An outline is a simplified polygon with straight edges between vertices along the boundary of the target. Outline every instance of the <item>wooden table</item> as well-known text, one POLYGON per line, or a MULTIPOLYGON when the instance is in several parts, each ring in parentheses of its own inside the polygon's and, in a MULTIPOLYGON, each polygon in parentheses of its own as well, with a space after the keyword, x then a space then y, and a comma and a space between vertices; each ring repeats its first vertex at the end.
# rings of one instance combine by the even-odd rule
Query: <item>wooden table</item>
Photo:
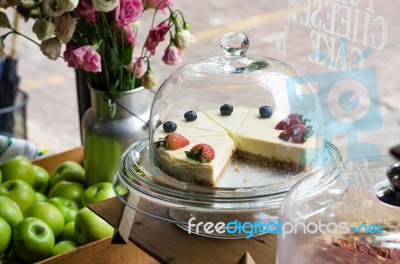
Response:
MULTIPOLYGON (((173 224, 140 213, 136 213, 135 220, 130 235, 130 239, 134 244, 145 252, 155 260, 162 263, 202 263, 235 264, 239 261, 246 251, 249 252, 255 263, 269 264, 275 263, 276 247, 276 236, 269 234, 248 239, 230 239, 228 240, 209 238, 191 234, 173 224)), ((101 202, 90 205, 90 208, 114 227, 118 226, 124 206, 117 198, 112 198, 101 202)))

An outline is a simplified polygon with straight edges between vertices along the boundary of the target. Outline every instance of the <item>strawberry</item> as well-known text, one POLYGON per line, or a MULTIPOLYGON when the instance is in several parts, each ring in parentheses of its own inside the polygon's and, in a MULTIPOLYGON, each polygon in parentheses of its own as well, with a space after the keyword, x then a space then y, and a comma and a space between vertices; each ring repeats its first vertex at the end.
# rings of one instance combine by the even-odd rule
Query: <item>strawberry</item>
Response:
POLYGON ((299 114, 295 113, 291 114, 290 113, 288 117, 290 126, 292 126, 298 124, 303 124, 303 116, 299 114))
POLYGON ((293 114, 290 114, 284 119, 279 122, 275 127, 275 129, 280 130, 285 130, 294 125, 299 124, 307 124, 305 123, 309 120, 305 119, 303 121, 303 116, 299 114, 295 113, 291 113, 293 114))
POLYGON ((286 130, 289 126, 289 120, 290 119, 286 118, 282 120, 275 126, 276 131, 277 130, 286 130))
POLYGON ((204 163, 210 162, 214 159, 215 155, 214 149, 209 145, 204 143, 202 143, 194 146, 189 150, 191 151, 185 151, 187 157, 193 159, 197 160, 204 163))
POLYGON ((304 143, 308 137, 312 136, 313 131, 311 126, 309 126, 299 123, 301 124, 296 124, 290 127, 284 131, 280 133, 279 138, 289 142, 296 143, 304 143))
POLYGON ((176 150, 182 148, 186 146, 190 143, 188 139, 187 139, 183 136, 177 133, 173 132, 174 133, 170 133, 164 138, 162 138, 155 142, 157 148, 162 147, 163 147, 168 150, 176 150))

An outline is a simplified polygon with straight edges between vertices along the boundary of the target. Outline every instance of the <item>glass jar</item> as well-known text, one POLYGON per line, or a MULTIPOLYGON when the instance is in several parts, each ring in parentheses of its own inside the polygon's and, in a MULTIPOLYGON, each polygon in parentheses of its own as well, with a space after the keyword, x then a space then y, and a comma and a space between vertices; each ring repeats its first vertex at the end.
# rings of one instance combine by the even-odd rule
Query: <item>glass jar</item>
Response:
POLYGON ((277 263, 376 263, 400 263, 400 163, 395 161, 392 157, 386 156, 347 161, 337 166, 330 166, 314 173, 297 183, 291 190, 283 201, 279 216, 281 227, 278 237, 278 248, 277 263))

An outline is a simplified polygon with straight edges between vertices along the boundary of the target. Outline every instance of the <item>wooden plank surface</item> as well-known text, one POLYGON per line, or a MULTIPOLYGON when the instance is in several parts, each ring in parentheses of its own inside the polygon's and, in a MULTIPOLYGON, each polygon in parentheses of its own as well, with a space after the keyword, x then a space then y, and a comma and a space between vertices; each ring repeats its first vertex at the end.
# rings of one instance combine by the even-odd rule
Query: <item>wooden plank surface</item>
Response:
MULTIPOLYGON (((130 240, 145 252, 162 263, 205 263, 234 264, 238 262, 247 250, 256 263, 270 264, 275 263, 276 247, 276 237, 273 235, 264 235, 249 239, 219 239, 202 237, 197 235, 189 234, 184 230, 172 224, 137 212, 130 236, 130 240)), ((89 207, 113 226, 117 226, 124 207, 122 203, 116 198, 112 198, 101 202, 90 205, 89 207)))
POLYGON ((33 161, 33 164, 40 166, 47 170, 50 173, 58 167, 62 162, 69 161, 74 161, 81 164, 83 163, 83 149, 82 147, 78 147, 64 152, 40 158, 33 161))
POLYGON ((112 237, 108 237, 79 247, 66 253, 49 258, 37 263, 38 264, 68 264, 72 263, 81 264, 107 264, 118 263, 125 264, 123 263, 140 264, 156 264, 158 262, 146 254, 139 248, 131 242, 127 244, 112 244, 112 237))

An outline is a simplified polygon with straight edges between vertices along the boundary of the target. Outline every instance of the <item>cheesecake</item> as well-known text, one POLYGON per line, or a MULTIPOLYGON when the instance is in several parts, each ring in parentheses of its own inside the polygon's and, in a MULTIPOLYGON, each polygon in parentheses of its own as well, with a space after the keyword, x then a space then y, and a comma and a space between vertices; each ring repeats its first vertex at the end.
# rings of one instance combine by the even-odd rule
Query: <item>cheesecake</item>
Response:
MULTIPOLYGON (((321 140, 317 137, 308 133, 309 126, 304 125, 300 115, 292 115, 299 120, 293 127, 289 120, 290 114, 275 112, 269 117, 261 116, 259 108, 235 107, 230 114, 222 114, 221 109, 213 109, 196 113, 196 119, 191 121, 186 120, 183 116, 171 120, 175 125, 173 132, 161 125, 155 129, 152 139, 153 141, 151 151, 154 165, 169 176, 185 182, 205 186, 215 187, 219 179, 224 172, 226 165, 236 160, 244 161, 253 166, 260 166, 267 169, 288 172, 299 172, 307 170, 312 163, 318 157, 321 146, 321 140), (185 144, 172 149, 156 143, 166 139, 170 133, 177 134, 185 139, 185 144), (205 145, 212 149, 212 159, 194 159, 189 155, 196 146, 205 145)), ((196 153, 203 156, 207 153, 196 153)))

